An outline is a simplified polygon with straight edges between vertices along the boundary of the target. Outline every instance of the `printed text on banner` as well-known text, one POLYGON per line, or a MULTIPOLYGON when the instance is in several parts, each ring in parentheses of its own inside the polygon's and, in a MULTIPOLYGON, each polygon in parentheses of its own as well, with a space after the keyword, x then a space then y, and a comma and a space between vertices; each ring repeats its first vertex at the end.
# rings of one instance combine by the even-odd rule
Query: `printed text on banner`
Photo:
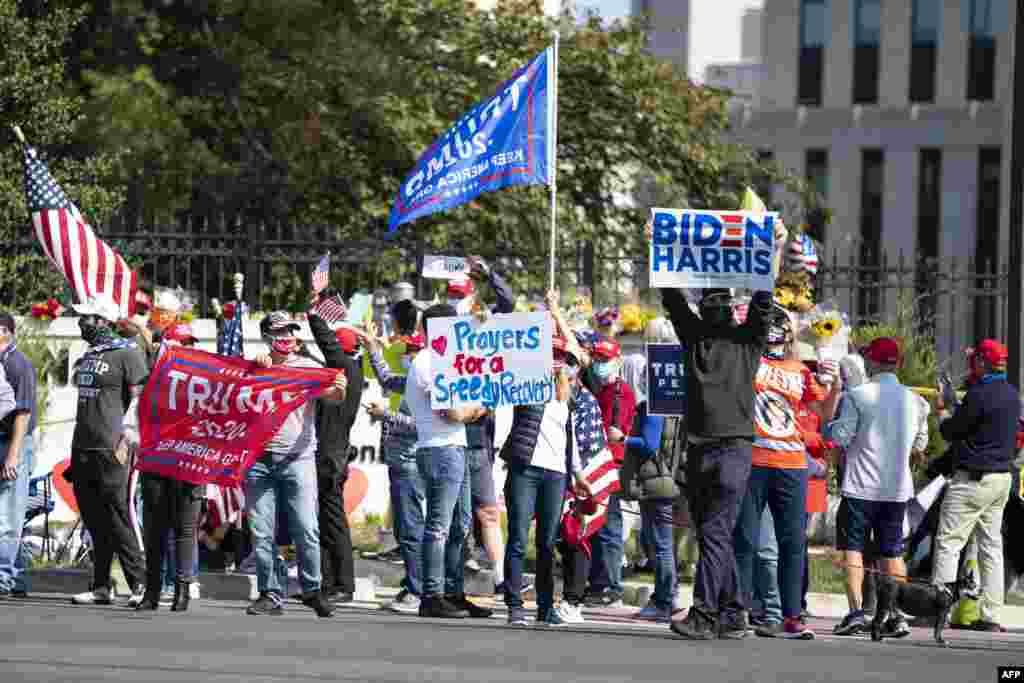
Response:
POLYGON ((652 238, 650 261, 651 286, 658 288, 708 288, 731 287, 770 292, 774 286, 772 267, 774 228, 779 216, 773 212, 713 211, 653 208, 651 212, 652 238))
POLYGON ((674 416, 685 415, 685 381, 684 360, 685 346, 673 344, 653 344, 647 344, 648 402, 649 415, 674 416))

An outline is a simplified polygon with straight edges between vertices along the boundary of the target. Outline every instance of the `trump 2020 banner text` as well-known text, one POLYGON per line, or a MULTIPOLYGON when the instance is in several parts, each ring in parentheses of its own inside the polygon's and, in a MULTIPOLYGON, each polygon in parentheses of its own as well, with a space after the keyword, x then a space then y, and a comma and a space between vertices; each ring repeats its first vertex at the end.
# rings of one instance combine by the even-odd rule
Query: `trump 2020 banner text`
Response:
POLYGON ((649 343, 646 347, 647 357, 648 411, 650 415, 671 416, 686 415, 686 400, 684 362, 685 345, 649 343))
POLYGON ((730 287, 762 291, 774 289, 772 266, 774 230, 779 214, 772 212, 716 211, 653 208, 651 212, 652 238, 650 261, 651 286, 657 288, 707 288, 730 287))
POLYGON ((166 347, 154 368, 139 400, 140 444, 136 469, 196 484, 238 485, 250 465, 262 454, 265 446, 292 412, 304 403, 317 397, 332 385, 338 370, 325 369, 263 368, 253 362, 182 347, 166 347))
POLYGON ((474 317, 440 318, 429 320, 427 326, 429 343, 431 382, 431 406, 435 409, 451 409, 471 405, 483 405, 490 408, 545 403, 554 399, 552 336, 553 332, 550 316, 546 313, 491 314, 484 323, 474 317))
POLYGON ((552 101, 554 73, 553 49, 549 48, 499 86, 494 96, 474 106, 424 153, 401 185, 389 218, 389 236, 400 226, 423 216, 457 207, 483 193, 515 185, 549 183, 554 161, 554 123, 555 107, 552 101))

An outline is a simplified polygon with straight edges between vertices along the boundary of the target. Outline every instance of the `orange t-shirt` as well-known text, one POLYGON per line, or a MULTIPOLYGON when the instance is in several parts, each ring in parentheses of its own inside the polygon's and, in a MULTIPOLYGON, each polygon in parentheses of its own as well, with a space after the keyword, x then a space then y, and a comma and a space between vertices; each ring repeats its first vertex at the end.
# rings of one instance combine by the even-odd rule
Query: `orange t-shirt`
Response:
POLYGON ((762 358, 755 380, 754 426, 757 435, 753 443, 752 466, 782 469, 806 469, 805 446, 802 431, 797 420, 797 413, 801 402, 812 402, 825 399, 826 392, 816 380, 808 368, 796 360, 776 360, 762 358))
MULTIPOLYGON (((798 424, 803 433, 806 450, 809 455, 827 468, 828 464, 824 454, 825 444, 819 432, 821 419, 804 404, 801 404, 798 410, 797 417, 798 424)), ((822 513, 827 512, 827 479, 808 478, 806 512, 811 513, 817 512, 822 513)))

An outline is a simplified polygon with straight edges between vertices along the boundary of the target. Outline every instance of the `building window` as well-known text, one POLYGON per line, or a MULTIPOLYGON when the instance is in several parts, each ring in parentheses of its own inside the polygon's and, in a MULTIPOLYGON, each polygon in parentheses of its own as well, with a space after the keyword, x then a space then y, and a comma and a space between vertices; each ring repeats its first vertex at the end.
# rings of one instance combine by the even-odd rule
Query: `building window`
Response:
MULTIPOLYGON (((773 195, 773 182, 768 172, 760 172, 754 180, 754 188, 758 195, 767 206, 771 206, 773 195)), ((772 150, 764 149, 759 149, 756 154, 758 166, 763 169, 774 165, 774 154, 772 150)))
POLYGON ((937 311, 936 293, 938 288, 937 273, 941 216, 941 198, 942 154, 940 149, 920 149, 919 162, 917 203, 916 254, 916 283, 919 319, 924 333, 934 332, 934 323, 937 311))
POLYGON ((976 282, 974 333, 977 339, 997 337, 996 320, 998 298, 995 293, 1000 286, 998 274, 999 268, 998 247, 1000 227, 1001 148, 981 148, 979 152, 975 265, 979 276, 976 282))
POLYGON ((862 154, 860 223, 861 248, 860 253, 859 298, 858 313, 861 321, 877 321, 881 310, 881 279, 876 269, 881 263, 880 253, 883 224, 884 155, 882 149, 863 149, 862 154))
POLYGON ((800 47, 798 59, 798 105, 813 106, 821 106, 822 102, 824 63, 824 52, 829 32, 828 11, 827 0, 802 0, 800 18, 800 47))
POLYGON ((855 11, 854 60, 853 69, 853 104, 874 104, 878 102, 879 79, 879 61, 881 30, 881 0, 856 0, 855 11))
POLYGON ((996 47, 993 11, 996 0, 969 0, 969 34, 967 88, 967 100, 991 101, 994 97, 995 67, 995 53, 996 47))
POLYGON ((827 149, 808 149, 805 153, 805 178, 816 195, 814 208, 808 212, 808 232, 812 237, 820 242, 824 242, 826 237, 823 209, 827 206, 829 183, 829 158, 827 149))
POLYGON ((935 93, 936 58, 942 8, 940 0, 914 0, 912 10, 910 78, 909 101, 916 103, 928 103, 934 101, 935 93))

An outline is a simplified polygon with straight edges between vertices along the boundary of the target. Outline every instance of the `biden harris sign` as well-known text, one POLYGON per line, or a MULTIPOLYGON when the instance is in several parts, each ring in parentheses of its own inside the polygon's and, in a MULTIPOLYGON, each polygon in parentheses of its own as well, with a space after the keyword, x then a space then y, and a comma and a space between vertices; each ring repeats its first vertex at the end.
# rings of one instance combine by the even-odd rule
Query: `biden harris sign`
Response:
POLYGON ((774 277, 772 272, 773 236, 779 214, 772 212, 716 211, 653 208, 651 212, 652 238, 650 257, 650 286, 657 288, 708 288, 731 287, 762 291, 774 289, 774 277))

